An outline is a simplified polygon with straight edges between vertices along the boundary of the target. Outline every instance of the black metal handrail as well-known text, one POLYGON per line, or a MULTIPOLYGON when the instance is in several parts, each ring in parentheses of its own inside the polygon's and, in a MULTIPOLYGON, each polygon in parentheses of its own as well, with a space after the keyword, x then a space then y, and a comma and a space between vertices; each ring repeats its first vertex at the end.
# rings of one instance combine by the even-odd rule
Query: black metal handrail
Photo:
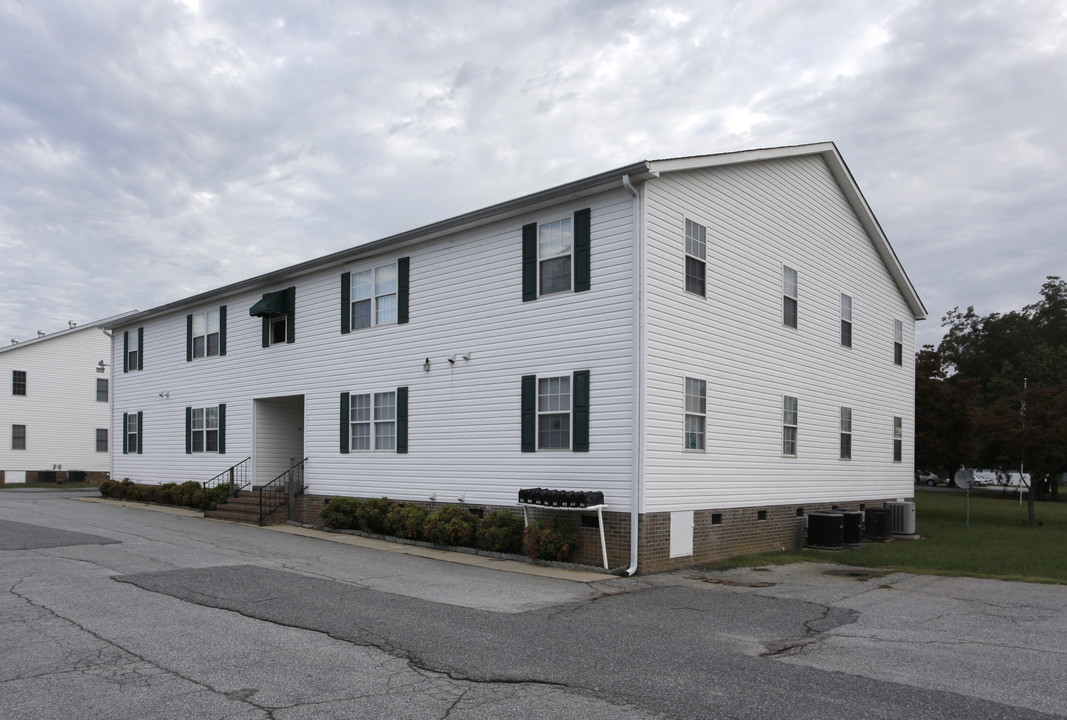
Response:
POLYGON ((211 509, 208 499, 208 489, 226 485, 229 489, 226 497, 234 497, 244 488, 250 484, 250 465, 251 457, 248 457, 207 481, 203 482, 202 510, 206 512, 211 509))
POLYGON ((268 483, 259 488, 260 500, 259 525, 262 525, 265 518, 276 510, 290 502, 295 496, 303 493, 304 487, 304 466, 308 459, 306 457, 268 483))

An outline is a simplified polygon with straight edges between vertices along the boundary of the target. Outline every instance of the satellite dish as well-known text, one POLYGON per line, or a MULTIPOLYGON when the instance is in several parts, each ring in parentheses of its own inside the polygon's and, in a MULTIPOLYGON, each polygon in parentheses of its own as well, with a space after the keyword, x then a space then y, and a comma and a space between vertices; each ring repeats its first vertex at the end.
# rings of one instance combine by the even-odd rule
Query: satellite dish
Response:
POLYGON ((956 486, 963 489, 969 489, 974 479, 974 470, 961 467, 955 474, 953 479, 956 486))

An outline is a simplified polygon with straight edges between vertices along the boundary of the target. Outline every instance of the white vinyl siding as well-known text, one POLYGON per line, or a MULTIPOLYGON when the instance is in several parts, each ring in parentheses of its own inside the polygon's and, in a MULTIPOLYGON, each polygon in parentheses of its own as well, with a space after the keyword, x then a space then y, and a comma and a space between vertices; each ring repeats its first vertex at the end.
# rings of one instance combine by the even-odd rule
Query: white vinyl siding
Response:
POLYGON ((341 276, 396 263, 398 252, 370 255, 294 278, 300 302, 301 341, 263 362, 261 319, 244 317, 234 309, 250 307, 281 282, 216 299, 227 306, 226 355, 211 363, 188 363, 168 348, 184 345, 186 309, 135 321, 145 328, 145 355, 153 360, 143 373, 126 373, 111 389, 118 408, 144 408, 147 432, 144 455, 115 457, 114 476, 152 483, 210 478, 253 453, 253 401, 304 395, 302 454, 309 459, 306 474, 308 493, 417 500, 465 497, 468 503, 512 505, 519 487, 603 490, 609 508, 626 511, 631 503, 633 360, 632 198, 621 188, 405 247, 401 255, 410 257, 410 322, 385 324, 368 331, 338 332, 341 276), (516 291, 522 284, 520 254, 523 224, 567 217, 590 207, 594 286, 587 292, 555 293, 549 306, 517 302, 516 291), (525 375, 570 376, 577 368, 591 372, 590 452, 520 453, 521 423, 517 379, 525 375), (340 452, 339 394, 385 392, 408 386, 409 452, 340 452), (184 408, 216 405, 226 403, 226 454, 184 454, 184 408))
POLYGON ((644 417, 646 443, 644 512, 870 500, 910 496, 914 480, 905 471, 913 450, 903 447, 903 463, 893 464, 885 436, 894 416, 902 416, 910 427, 915 378, 886 361, 892 319, 903 319, 904 343, 912 343, 914 328, 911 311, 822 158, 805 157, 665 174, 646 184, 646 329, 644 417), (715 262, 707 265, 707 298, 699 313, 684 291, 683 254, 677 231, 687 217, 701 218, 715 244, 715 262), (679 452, 684 391, 678 379, 685 376, 707 379, 708 415, 705 454, 679 452), (783 325, 783 266, 798 270, 803 316, 797 330, 783 325), (799 456, 782 455, 782 396, 797 397, 800 405, 799 456), (840 352, 841 278, 848 278, 848 293, 853 299, 853 349, 840 352), (841 406, 864 409, 853 417, 852 461, 840 462, 840 410, 841 406), (885 338, 882 342, 860 343, 862 337, 885 338))
MULTIPOLYGON (((49 469, 56 465, 64 470, 105 471, 109 469, 108 453, 97 452, 94 431, 111 423, 111 403, 98 399, 98 379, 111 377, 96 372, 99 361, 111 363, 112 341, 99 328, 86 324, 71 330, 64 330, 17 344, 4 345, 0 352, 0 377, 6 385, 0 390, 0 427, 6 435, 0 446, 0 469, 5 470, 9 481, 19 473, 49 469), (11 451, 11 425, 25 426, 27 441, 25 450, 11 451), (14 371, 26 372, 27 395, 12 396, 14 371)), ((117 368, 122 372, 122 332, 118 336, 117 368)))

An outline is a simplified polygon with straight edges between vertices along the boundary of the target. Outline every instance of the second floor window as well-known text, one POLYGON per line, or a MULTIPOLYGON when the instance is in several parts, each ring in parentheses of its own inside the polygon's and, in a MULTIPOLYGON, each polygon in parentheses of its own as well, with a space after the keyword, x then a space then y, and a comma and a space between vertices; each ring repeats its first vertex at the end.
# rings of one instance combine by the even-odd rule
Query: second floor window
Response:
POLYGON ((15 370, 12 373, 12 394, 24 396, 27 395, 27 372, 15 370))
POLYGON ((572 261, 573 239, 571 217, 552 222, 541 224, 538 229, 539 295, 570 291, 572 286, 572 261))
POLYGON ((782 282, 783 308, 783 325, 796 329, 798 326, 798 274, 796 270, 783 265, 782 282))
POLYGON ((898 365, 902 365, 903 355, 903 325, 902 321, 894 320, 894 364, 898 365))
POLYGON ((845 347, 852 347, 852 299, 849 295, 841 294, 840 344, 845 347))
POLYGON ((397 301, 398 279, 396 262, 367 270, 351 273, 351 309, 352 329, 356 329, 397 322, 397 301))
POLYGON ((123 345, 124 349, 123 364, 123 372, 137 371, 143 369, 143 326, 134 331, 124 331, 123 336, 123 345))
POLYGON ((96 400, 99 402, 108 402, 108 394, 109 388, 107 379, 97 378, 96 383, 96 400))
POLYGON ((191 315, 191 357, 195 359, 204 357, 217 356, 221 354, 221 340, 222 336, 220 310, 212 310, 191 315))
POLYGON ((703 297, 706 293, 706 227, 686 218, 685 223, 685 290, 703 297))

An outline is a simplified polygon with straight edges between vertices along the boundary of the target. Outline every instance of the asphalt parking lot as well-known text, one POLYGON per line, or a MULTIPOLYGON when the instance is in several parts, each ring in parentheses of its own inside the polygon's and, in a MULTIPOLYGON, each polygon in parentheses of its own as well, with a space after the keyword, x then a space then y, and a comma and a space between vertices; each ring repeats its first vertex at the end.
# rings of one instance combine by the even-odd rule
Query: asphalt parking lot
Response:
POLYGON ((211 521, 183 512, 157 512, 135 505, 84 501, 74 493, 1 492, 0 514, 0 716, 16 718, 554 718, 1047 718, 1067 715, 1067 587, 897 574, 883 575, 813 564, 716 572, 689 571, 628 579, 518 567, 498 561, 406 552, 348 536, 328 536, 294 528, 264 529, 211 521))

